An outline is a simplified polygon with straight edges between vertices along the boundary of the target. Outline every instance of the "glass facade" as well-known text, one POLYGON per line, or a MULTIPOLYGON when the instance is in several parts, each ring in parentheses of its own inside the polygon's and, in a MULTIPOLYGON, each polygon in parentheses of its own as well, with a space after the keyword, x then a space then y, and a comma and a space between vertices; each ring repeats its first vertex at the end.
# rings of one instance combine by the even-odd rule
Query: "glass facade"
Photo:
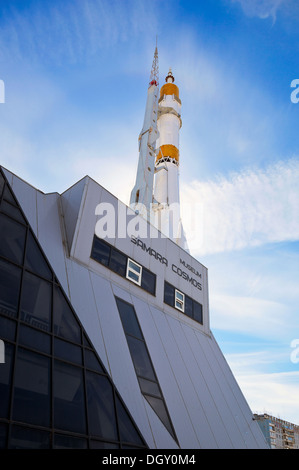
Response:
POLYGON ((134 307, 130 304, 121 299, 116 297, 116 301, 126 337, 128 345, 141 391, 143 395, 155 412, 173 438, 177 441, 175 433, 162 393, 146 344, 138 321, 134 307))
POLYGON ((73 448, 145 448, 146 444, 97 354, 54 274, 1 171, 0 174, 0 337, 5 345, 5 363, 0 363, 0 448, 20 449, 73 448))

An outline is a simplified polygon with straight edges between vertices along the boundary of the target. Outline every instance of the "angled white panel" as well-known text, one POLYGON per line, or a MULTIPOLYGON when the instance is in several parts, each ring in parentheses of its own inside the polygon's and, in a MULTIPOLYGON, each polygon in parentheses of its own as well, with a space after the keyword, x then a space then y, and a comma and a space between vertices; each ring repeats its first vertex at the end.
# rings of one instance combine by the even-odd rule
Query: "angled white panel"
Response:
MULTIPOLYGON (((165 350, 169 363, 168 367, 172 368, 175 378, 176 386, 179 391, 182 402, 180 409, 185 408, 185 419, 190 421, 191 425, 187 434, 186 429, 183 429, 179 420, 177 431, 181 445, 187 449, 191 444, 189 436, 190 431, 196 435, 198 441, 194 440, 194 447, 205 448, 217 448, 217 443, 212 430, 206 416, 205 411, 201 404, 197 389, 194 386, 188 370, 188 364, 184 363, 184 358, 169 326, 169 322, 177 322, 172 318, 168 318, 156 309, 151 307, 155 324, 165 350)), ((163 388, 167 392, 166 396, 171 396, 173 390, 167 381, 163 384, 163 388)))
POLYGON ((236 424, 240 435, 244 441, 244 446, 248 448, 256 448, 258 444, 250 428, 252 421, 252 415, 240 389, 233 390, 231 386, 231 372, 228 364, 220 366, 220 361, 222 362, 219 356, 223 354, 215 343, 214 339, 210 340, 205 338, 202 344, 203 348, 203 352, 208 358, 215 376, 218 382, 229 409, 236 424))
POLYGON ((184 359, 184 362, 188 370, 193 383, 198 393, 199 399, 204 410, 208 421, 215 437, 217 443, 217 447, 222 448, 233 448, 233 444, 227 432, 222 415, 222 410, 219 410, 215 402, 215 398, 213 393, 212 384, 207 378, 210 372, 207 364, 203 364, 198 362, 196 355, 198 351, 194 350, 192 346, 186 340, 182 325, 177 322, 169 321, 169 325, 174 336, 177 344, 184 359))
POLYGON ((68 287, 66 271, 65 254, 63 240, 63 234, 61 228, 60 200, 58 194, 54 193, 45 195, 41 193, 37 193, 37 198, 36 202, 37 208, 37 235, 38 239, 64 290, 68 293, 68 287))
MULTIPOLYGON (((169 347, 166 352, 164 341, 166 344, 168 340, 167 335, 162 341, 158 330, 156 326, 150 309, 143 301, 134 297, 133 299, 135 308, 152 361, 166 402, 166 404, 180 444, 183 447, 195 448, 199 446, 187 409, 182 396, 178 388, 176 378, 172 369, 169 363, 169 356, 172 352, 169 347)), ((157 314, 157 310, 153 313, 157 314)))
MULTIPOLYGON (((102 332, 94 293, 89 271, 77 263, 70 260, 67 261, 68 270, 68 276, 70 293, 69 297, 73 307, 88 335, 91 341, 108 372, 109 372, 109 367, 102 332)), ((103 280, 106 284, 106 288, 110 290, 110 285, 107 281, 103 280)))
POLYGON ((68 245, 68 249, 70 252, 71 248, 74 234, 80 211, 81 204, 84 199, 84 190, 86 186, 88 178, 85 177, 66 191, 61 195, 61 202, 63 211, 65 227, 68 245))
POLYGON ((246 447, 244 436, 241 435, 240 430, 237 426, 233 412, 230 408, 227 398, 223 390, 223 385, 217 376, 217 371, 214 370, 214 358, 211 352, 210 348, 208 348, 207 343, 213 340, 202 335, 199 338, 199 335, 195 336, 194 332, 189 328, 182 326, 183 331, 185 338, 192 349, 194 357, 199 368, 204 371, 205 379, 216 408, 221 416, 221 420, 226 431, 225 435, 229 436, 231 443, 234 448, 242 448, 246 447))

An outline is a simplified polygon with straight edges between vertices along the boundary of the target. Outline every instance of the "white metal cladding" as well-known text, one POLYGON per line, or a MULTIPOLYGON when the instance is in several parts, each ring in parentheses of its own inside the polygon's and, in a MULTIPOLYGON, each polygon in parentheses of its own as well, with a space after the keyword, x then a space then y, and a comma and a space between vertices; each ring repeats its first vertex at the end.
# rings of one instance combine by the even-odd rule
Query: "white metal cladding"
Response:
POLYGON ((156 259, 132 243, 130 238, 109 241, 135 260, 157 274, 157 284, 156 297, 146 293, 138 286, 112 272, 89 258, 96 219, 93 206, 106 194, 117 207, 117 200, 89 178, 80 183, 80 188, 74 188, 68 195, 68 207, 72 208, 71 215, 64 213, 62 218, 62 206, 67 212, 67 204, 62 204, 58 194, 45 195, 5 170, 6 175, 54 270, 89 336, 150 448, 174 448, 178 446, 142 395, 139 387, 115 300, 116 295, 134 306, 165 400, 181 448, 266 448, 267 444, 257 422, 252 420, 252 413, 218 345, 209 329, 207 269, 168 239, 152 240, 152 249, 159 250, 172 262, 182 258, 202 274, 203 291, 198 290, 156 259), (163 303, 163 286, 165 278, 186 293, 204 304, 204 327, 163 303), (71 228, 66 236, 64 221, 71 221, 71 228), (67 238, 73 244, 66 249, 67 238), (83 195, 79 204, 78 193, 83 195), (69 249, 73 254, 72 258, 68 256, 69 249))

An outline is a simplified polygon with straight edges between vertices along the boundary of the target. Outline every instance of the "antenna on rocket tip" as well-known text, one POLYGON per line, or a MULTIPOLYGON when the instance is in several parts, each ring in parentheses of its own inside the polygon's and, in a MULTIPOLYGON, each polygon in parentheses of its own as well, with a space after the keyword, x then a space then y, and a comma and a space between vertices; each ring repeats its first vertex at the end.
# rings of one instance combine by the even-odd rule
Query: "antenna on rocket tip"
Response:
POLYGON ((149 82, 149 86, 150 86, 154 85, 159 86, 159 68, 158 57, 157 38, 157 34, 156 37, 156 44, 152 66, 150 78, 149 82))

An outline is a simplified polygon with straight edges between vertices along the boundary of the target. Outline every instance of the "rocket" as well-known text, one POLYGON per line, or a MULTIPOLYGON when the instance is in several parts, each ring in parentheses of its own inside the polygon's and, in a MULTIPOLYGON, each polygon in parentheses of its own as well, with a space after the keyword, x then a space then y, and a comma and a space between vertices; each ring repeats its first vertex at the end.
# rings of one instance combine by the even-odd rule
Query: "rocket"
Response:
POLYGON ((180 215, 179 178, 179 132, 182 125, 181 112, 181 101, 179 97, 179 88, 175 83, 171 68, 159 93, 158 60, 158 51, 156 46, 148 90, 144 120, 142 130, 139 136, 139 156, 135 186, 131 192, 130 207, 149 221, 166 236, 186 250, 187 246, 180 215))
POLYGON ((174 83, 175 79, 170 68, 169 72, 165 79, 165 84, 161 87, 158 105, 158 127, 159 137, 157 141, 157 153, 155 165, 154 198, 153 197, 152 216, 153 223, 159 228, 159 230, 185 249, 187 246, 180 215, 179 174, 179 132, 182 125, 181 112, 181 101, 179 97, 179 87, 174 83))
POLYGON ((157 123, 158 103, 159 86, 158 77, 158 51, 156 45, 147 95, 147 99, 145 112, 143 126, 138 139, 139 145, 139 157, 135 184, 131 192, 130 203, 130 207, 132 208, 146 219, 150 218, 151 207, 153 198, 153 187, 156 153, 155 154, 156 145, 156 141, 158 137, 157 123))

